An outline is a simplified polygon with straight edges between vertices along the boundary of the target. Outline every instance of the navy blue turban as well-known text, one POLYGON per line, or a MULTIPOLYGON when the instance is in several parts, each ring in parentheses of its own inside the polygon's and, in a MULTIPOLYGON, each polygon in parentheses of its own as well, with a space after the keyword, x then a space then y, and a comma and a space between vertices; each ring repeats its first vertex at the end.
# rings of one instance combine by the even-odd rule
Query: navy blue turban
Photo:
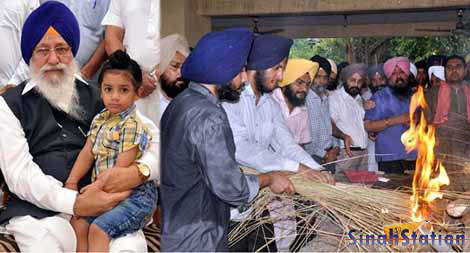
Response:
POLYGON ((293 43, 292 40, 281 36, 273 35, 262 35, 255 37, 252 49, 248 59, 247 70, 265 70, 270 68, 281 62, 283 59, 288 57, 290 49, 293 43))
POLYGON ((242 68, 245 66, 250 49, 253 42, 253 33, 246 29, 231 29, 219 32, 210 32, 203 36, 198 42, 196 46, 186 59, 182 67, 181 73, 183 78, 188 80, 207 84, 226 85, 237 75, 241 72, 242 68))
POLYGON ((71 48, 73 55, 75 56, 78 50, 80 41, 79 24, 73 13, 64 4, 54 1, 48 1, 32 12, 28 17, 23 25, 21 41, 21 50, 23 58, 27 64, 29 64, 33 51, 36 46, 51 26, 58 32, 71 48))
POLYGON ((325 58, 318 55, 314 55, 310 60, 319 64, 320 68, 322 68, 326 73, 328 77, 330 76, 331 72, 331 66, 328 60, 325 58))

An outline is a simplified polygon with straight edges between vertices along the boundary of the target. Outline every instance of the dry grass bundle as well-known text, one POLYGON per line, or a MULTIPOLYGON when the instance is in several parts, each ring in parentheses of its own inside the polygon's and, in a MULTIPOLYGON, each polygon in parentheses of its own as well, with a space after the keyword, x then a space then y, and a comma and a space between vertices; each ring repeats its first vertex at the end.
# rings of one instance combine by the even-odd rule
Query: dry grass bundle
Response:
MULTIPOLYGON (((288 216, 301 218, 296 222, 304 228, 305 233, 313 233, 325 235, 336 240, 337 246, 336 250, 354 250, 347 247, 350 241, 345 241, 350 229, 362 230, 363 234, 372 234, 376 235, 384 233, 384 226, 411 222, 410 199, 410 188, 403 188, 396 190, 376 189, 361 185, 355 185, 338 183, 334 186, 306 180, 299 173, 290 177, 296 188, 297 195, 275 194, 266 189, 260 192, 257 199, 252 206, 250 215, 244 219, 230 235, 230 242, 234 243, 240 240, 250 232, 269 222, 273 223, 277 221, 269 216, 265 217, 261 215, 266 209, 267 204, 274 199, 279 199, 286 203, 295 203, 295 213, 284 213, 288 216), (325 230, 321 224, 326 222, 333 223, 338 229, 331 229, 325 230)), ((441 225, 444 223, 445 207, 435 205, 432 211, 432 223, 441 225)), ((452 192, 448 191, 444 193, 446 199, 452 200, 461 198, 470 199, 470 195, 466 195, 460 192, 452 192)), ((356 244, 356 250, 362 251, 393 250, 387 246, 383 248, 368 248, 362 245, 356 244)), ((298 242, 297 249, 303 248, 307 242, 298 242)), ((244 168, 246 173, 256 173, 252 170, 244 168)), ((268 242, 272 242, 276 238, 268 238, 268 242)))

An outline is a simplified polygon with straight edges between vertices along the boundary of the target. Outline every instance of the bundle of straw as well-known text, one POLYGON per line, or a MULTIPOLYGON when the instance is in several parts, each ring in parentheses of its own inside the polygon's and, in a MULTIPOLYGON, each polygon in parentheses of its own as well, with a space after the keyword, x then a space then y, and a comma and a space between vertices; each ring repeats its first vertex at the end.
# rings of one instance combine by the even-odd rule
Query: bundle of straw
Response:
MULTIPOLYGON (((275 198, 285 201, 293 201, 296 205, 296 214, 286 214, 303 218, 303 225, 309 233, 320 233, 327 234, 339 238, 338 251, 350 242, 344 242, 348 233, 352 228, 365 234, 372 234, 376 235, 383 234, 385 226, 411 222, 410 195, 410 189, 393 190, 372 188, 362 185, 355 185, 339 183, 333 186, 305 179, 301 174, 294 174, 289 177, 295 186, 297 194, 293 195, 281 194, 275 194, 267 189, 261 191, 251 208, 251 212, 229 235, 231 243, 239 241, 250 232, 267 222, 277 222, 269 217, 262 217, 261 213, 266 210, 266 205, 275 198), (328 219, 341 228, 339 232, 322 231, 319 224, 309 224, 311 220, 316 218, 320 221, 328 219)), ((468 198, 470 196, 457 192, 445 192, 444 196, 449 199, 468 198)), ((444 213, 439 210, 433 213, 432 223, 442 224, 444 213)), ((242 168, 247 173, 257 174, 253 169, 242 168)), ((358 245, 358 250, 369 250, 362 246, 358 245)), ((387 245, 385 249, 392 250, 387 245)), ((306 246, 303 244, 298 247, 306 246)))

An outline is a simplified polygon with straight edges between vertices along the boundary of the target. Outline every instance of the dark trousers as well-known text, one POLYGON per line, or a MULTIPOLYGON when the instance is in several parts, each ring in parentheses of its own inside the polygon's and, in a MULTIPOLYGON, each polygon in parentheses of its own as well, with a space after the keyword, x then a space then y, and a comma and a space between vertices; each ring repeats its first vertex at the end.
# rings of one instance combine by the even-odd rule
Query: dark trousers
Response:
MULTIPOLYGON (((255 230, 250 232, 242 239, 229 247, 231 252, 252 252, 256 251, 267 252, 277 252, 273 224, 270 222, 263 222, 263 224, 257 226, 255 230)), ((315 218, 308 220, 304 219, 309 216, 309 211, 299 211, 303 209, 296 202, 293 207, 297 210, 298 216, 296 217, 297 227, 297 235, 296 237, 290 246, 290 251, 295 252, 299 251, 302 246, 305 246, 305 244, 315 238, 316 233, 309 228, 313 226, 315 218), (304 223, 309 222, 309 225, 304 223)), ((231 221, 229 231, 231 231, 240 223, 231 221)), ((261 216, 265 217, 269 216, 269 210, 264 210, 261 216)), ((256 223, 255 221, 249 221, 249 224, 245 227, 249 229, 252 225, 256 223)), ((240 231, 241 234, 248 231, 240 231)))
POLYGON ((384 174, 404 174, 405 169, 406 170, 414 170, 415 168, 416 161, 402 160, 398 160, 394 161, 386 161, 378 162, 378 167, 379 171, 382 171, 386 173, 384 174))

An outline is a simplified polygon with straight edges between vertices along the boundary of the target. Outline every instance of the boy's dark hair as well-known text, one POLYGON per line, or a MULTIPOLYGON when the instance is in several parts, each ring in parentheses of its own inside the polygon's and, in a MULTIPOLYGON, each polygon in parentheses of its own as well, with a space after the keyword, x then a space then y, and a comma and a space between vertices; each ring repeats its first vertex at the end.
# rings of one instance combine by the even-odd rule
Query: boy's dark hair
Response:
POLYGON ((100 89, 104 76, 107 71, 116 70, 120 70, 125 71, 129 73, 135 90, 139 89, 141 85, 142 81, 142 72, 140 67, 137 62, 130 58, 128 54, 122 50, 117 50, 109 56, 108 60, 104 64, 99 76, 98 81, 100 89))

